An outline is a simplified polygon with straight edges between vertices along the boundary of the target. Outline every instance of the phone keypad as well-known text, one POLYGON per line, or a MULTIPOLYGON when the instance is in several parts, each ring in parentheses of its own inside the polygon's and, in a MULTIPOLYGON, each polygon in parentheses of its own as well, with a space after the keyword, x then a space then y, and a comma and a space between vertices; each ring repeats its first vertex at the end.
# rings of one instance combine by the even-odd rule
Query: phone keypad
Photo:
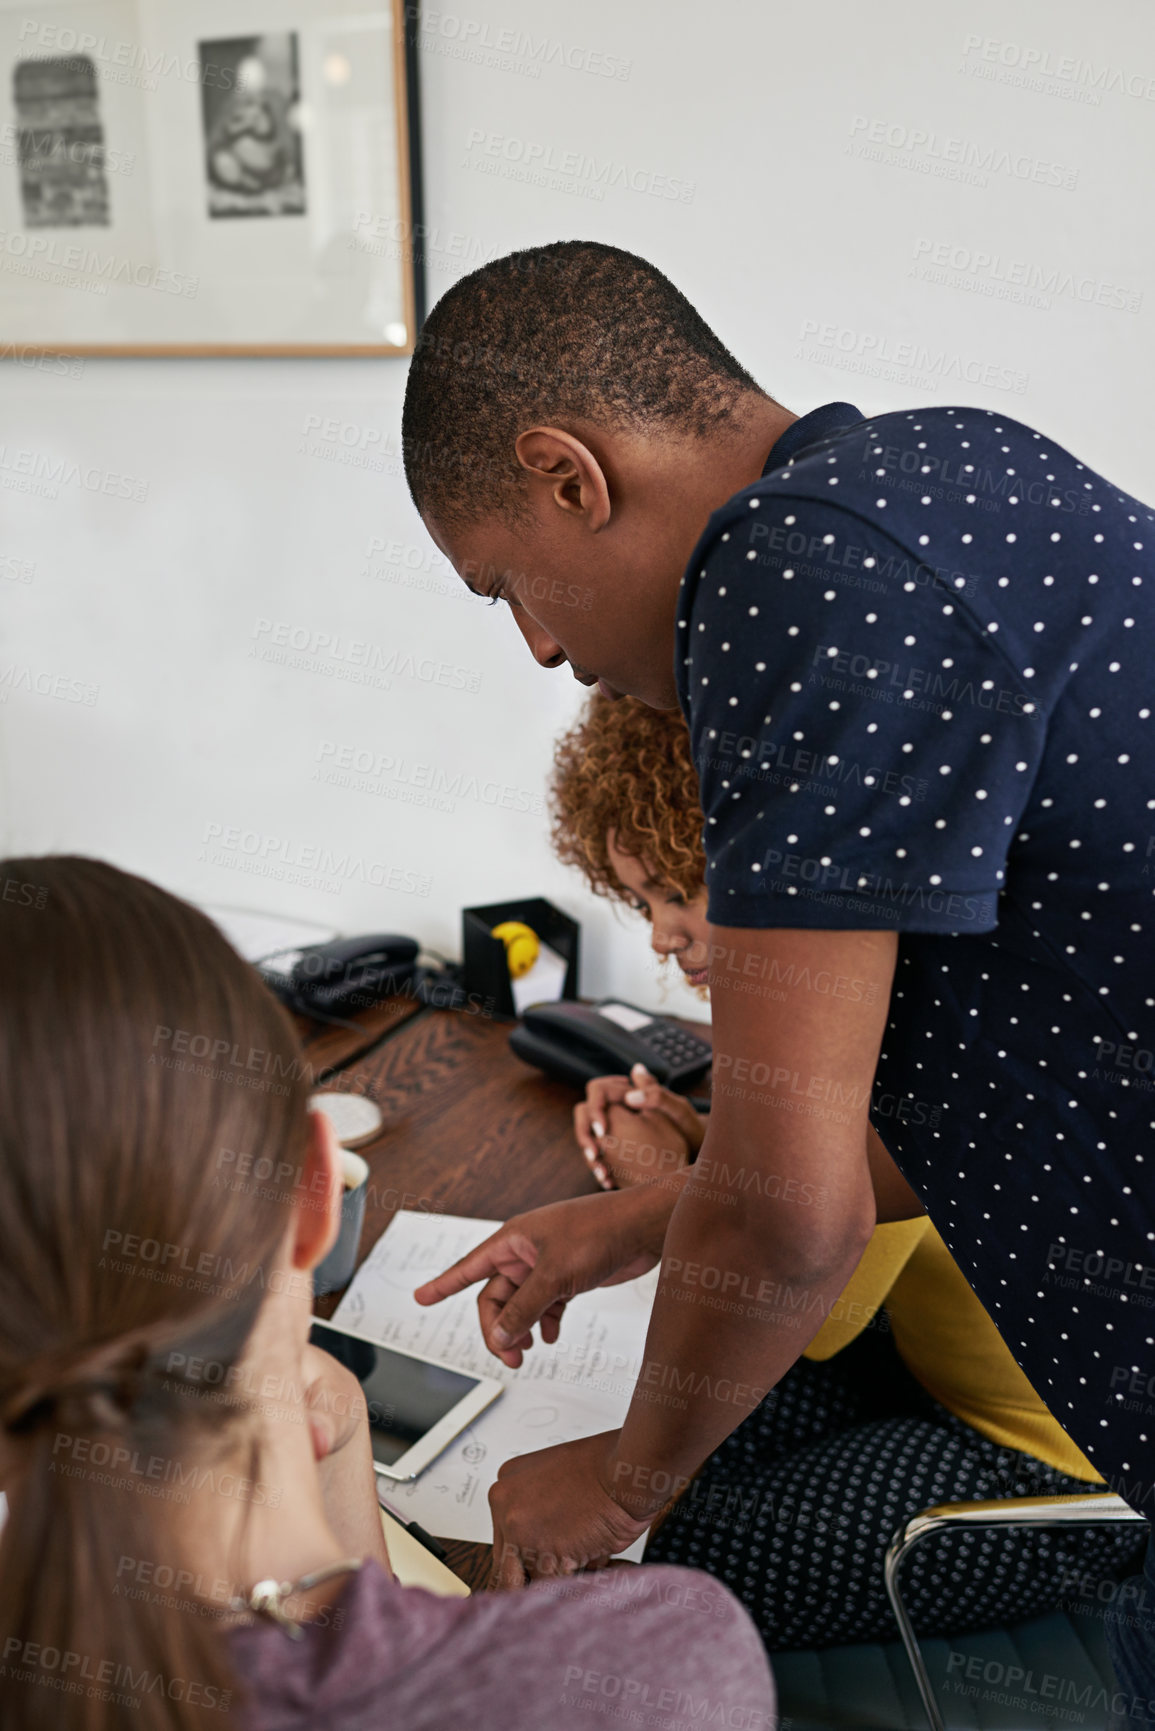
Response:
POLYGON ((687 1069, 691 1067, 702 1067, 709 1062, 711 1054, 709 1046, 699 1038, 671 1024, 659 1025, 652 1030, 641 1034, 640 1038, 661 1058, 674 1069, 687 1069))

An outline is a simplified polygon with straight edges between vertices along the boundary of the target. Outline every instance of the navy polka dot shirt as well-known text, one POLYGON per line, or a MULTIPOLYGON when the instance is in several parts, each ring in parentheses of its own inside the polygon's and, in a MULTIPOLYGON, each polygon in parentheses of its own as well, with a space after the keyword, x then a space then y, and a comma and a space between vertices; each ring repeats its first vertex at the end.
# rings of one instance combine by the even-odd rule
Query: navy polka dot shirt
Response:
POLYGON ((872 1121, 1041 1396, 1112 1487, 1150 1517, 1155 1506, 1155 1120, 1155 753, 1155 516, 1041 433, 989 410, 937 408, 865 419, 849 404, 830 404, 794 422, 775 445, 762 478, 713 514, 687 569, 679 601, 677 674, 702 789, 710 921, 725 927, 894 929, 900 934, 897 970, 871 1107, 872 1121))

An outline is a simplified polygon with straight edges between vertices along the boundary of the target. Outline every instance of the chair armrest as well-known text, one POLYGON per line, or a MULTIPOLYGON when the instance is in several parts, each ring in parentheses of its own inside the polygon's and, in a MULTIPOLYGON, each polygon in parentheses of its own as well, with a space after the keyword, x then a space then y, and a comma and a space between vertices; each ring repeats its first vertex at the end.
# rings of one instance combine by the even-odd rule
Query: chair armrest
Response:
POLYGON ((893 1539, 887 1551, 884 1572, 886 1590, 932 1731, 944 1731, 944 1725, 916 1636, 899 1589, 898 1572, 905 1557, 914 1546, 933 1533, 960 1527, 984 1528, 1011 1527, 1059 1528, 1080 1525, 1147 1523, 1145 1518, 1114 1493, 1089 1489, 1083 1493, 965 1502, 933 1506, 912 1517, 893 1539))
POLYGON ((895 1537, 888 1552, 888 1557, 898 1549, 903 1555, 910 1546, 937 1528, 951 1525, 1049 1527, 1095 1524, 1143 1523, 1147 1520, 1116 1494, 1106 1491, 1088 1490, 1088 1492, 954 1503, 934 1506, 915 1515, 895 1537))

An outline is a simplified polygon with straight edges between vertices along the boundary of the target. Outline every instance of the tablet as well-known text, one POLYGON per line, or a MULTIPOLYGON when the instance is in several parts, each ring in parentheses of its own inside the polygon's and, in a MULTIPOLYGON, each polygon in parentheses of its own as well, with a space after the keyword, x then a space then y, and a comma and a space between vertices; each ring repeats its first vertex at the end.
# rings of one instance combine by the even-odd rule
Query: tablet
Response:
POLYGON ((368 1405, 372 1451, 377 1474, 392 1480, 410 1480, 418 1476, 502 1391, 502 1385, 494 1379, 472 1375, 383 1344, 332 1323, 315 1321, 310 1332, 310 1342, 328 1351, 359 1378, 368 1405))

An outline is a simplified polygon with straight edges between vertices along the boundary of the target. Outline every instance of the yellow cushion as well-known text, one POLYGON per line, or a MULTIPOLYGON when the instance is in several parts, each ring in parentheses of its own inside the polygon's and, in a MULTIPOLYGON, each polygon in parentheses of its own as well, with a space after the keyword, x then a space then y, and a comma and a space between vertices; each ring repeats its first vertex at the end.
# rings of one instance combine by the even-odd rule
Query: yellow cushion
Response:
POLYGON ((857 1268, 803 1356, 824 1362, 848 1345, 885 1306, 897 1349, 916 1380, 943 1406, 999 1445, 1023 1451, 1072 1476, 1095 1484, 1103 1482, 1091 1463, 1066 1434, 1015 1361, 995 1325, 927 1217, 878 1225, 857 1268))
POLYGON ((1029 1453, 1073 1477, 1096 1483, 1104 1482, 1086 1457, 1072 1442, 1019 1367, 993 1322, 936 1231, 931 1227, 896 1280, 887 1304, 896 1346, 913 1375, 944 1406, 998 1444, 1029 1453))
POLYGON ((930 1225, 926 1215, 912 1219, 878 1225, 853 1275, 803 1356, 815 1361, 827 1360, 850 1343, 884 1306, 897 1277, 930 1225))

